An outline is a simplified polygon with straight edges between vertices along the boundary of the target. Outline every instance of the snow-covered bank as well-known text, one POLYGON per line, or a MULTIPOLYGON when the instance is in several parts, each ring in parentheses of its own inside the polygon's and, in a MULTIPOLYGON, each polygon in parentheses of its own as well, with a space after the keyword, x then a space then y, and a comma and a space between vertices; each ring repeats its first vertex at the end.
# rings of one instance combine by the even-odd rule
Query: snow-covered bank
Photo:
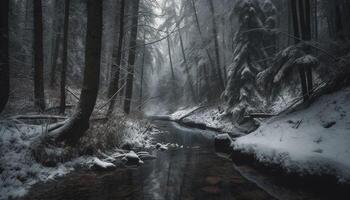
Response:
POLYGON ((181 109, 171 114, 170 117, 171 119, 176 120, 182 119, 182 121, 186 123, 200 124, 204 125, 209 128, 216 129, 222 132, 224 132, 236 135, 242 135, 242 132, 236 128, 234 124, 228 117, 224 115, 223 109, 219 106, 210 106, 208 107, 197 107, 181 109))
POLYGON ((41 126, 34 126, 9 122, 2 122, 0 125, 0 161, 1 159, 0 168, 1 173, 0 176, 0 199, 7 199, 11 197, 21 196, 25 194, 31 185, 39 181, 46 181, 63 175, 73 170, 73 166, 77 163, 81 162, 82 158, 77 159, 63 164, 59 164, 55 167, 45 167, 35 161, 31 153, 31 145, 41 134, 45 127, 41 126))
MULTIPOLYGON (((153 148, 152 141, 152 135, 160 133, 159 131, 145 120, 130 118, 125 118, 98 125, 93 124, 82 141, 82 145, 95 147, 94 151, 98 151, 95 156, 102 157, 100 162, 96 162, 97 158, 93 156, 80 156, 76 155, 74 159, 68 162, 53 163, 50 167, 46 167, 36 162, 32 154, 33 142, 37 141, 46 130, 47 126, 32 125, 6 120, 0 122, 0 199, 9 199, 13 197, 19 197, 25 195, 32 185, 40 181, 47 181, 64 175, 78 168, 85 167, 90 167, 93 161, 107 168, 111 168, 108 163, 106 165, 105 157, 101 155, 100 151, 108 150, 110 154, 119 149, 115 148, 127 143, 132 148, 142 149, 153 148), (107 148, 100 143, 105 143, 109 139, 111 144, 115 145, 114 148, 107 148)), ((67 152, 66 148, 56 148, 54 149, 44 149, 49 153, 54 151, 61 152, 67 152)))
POLYGON ((340 182, 350 182, 350 86, 338 92, 323 96, 308 108, 285 116, 274 118, 262 123, 261 127, 252 133, 248 135, 238 138, 233 144, 235 150, 255 155, 256 159, 265 163, 271 163, 280 165, 288 171, 293 172, 316 175, 324 174, 336 176, 340 182))

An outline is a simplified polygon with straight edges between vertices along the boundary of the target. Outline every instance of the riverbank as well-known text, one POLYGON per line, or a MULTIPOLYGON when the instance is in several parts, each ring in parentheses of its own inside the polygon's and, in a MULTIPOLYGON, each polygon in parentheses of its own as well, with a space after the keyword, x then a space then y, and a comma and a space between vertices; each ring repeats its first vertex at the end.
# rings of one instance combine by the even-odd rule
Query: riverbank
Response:
MULTIPOLYGON (((326 95, 316 100, 309 108, 288 114, 277 116, 261 122, 260 127, 256 130, 247 135, 238 138, 231 144, 236 157, 241 157, 237 160, 244 160, 244 157, 253 162, 257 162, 272 168, 277 168, 282 171, 289 174, 296 174, 302 176, 310 176, 327 177, 333 179, 342 184, 349 184, 350 176, 350 134, 350 89, 349 87, 335 93, 326 95)), ((194 112, 182 119, 185 121, 195 123, 202 123, 207 126, 219 128, 222 130, 234 130, 234 124, 226 119, 218 108, 207 108, 200 111, 194 112)), ((178 112, 170 116, 175 116, 180 119, 178 112)))
POLYGON ((152 147, 151 136, 160 133, 157 129, 151 125, 148 120, 135 117, 120 117, 105 123, 93 122, 88 132, 82 139, 77 148, 59 147, 52 146, 42 149, 42 154, 45 154, 46 158, 43 163, 38 163, 33 155, 33 145, 46 133, 46 129, 50 126, 48 124, 40 125, 26 124, 19 121, 7 120, 0 121, 0 159, 2 162, 0 164, 0 199, 9 199, 25 195, 32 186, 38 182, 43 182, 52 181, 69 173, 77 169, 85 168, 89 168, 95 163, 98 157, 104 162, 106 154, 102 152, 118 152, 118 148, 148 149, 152 147))

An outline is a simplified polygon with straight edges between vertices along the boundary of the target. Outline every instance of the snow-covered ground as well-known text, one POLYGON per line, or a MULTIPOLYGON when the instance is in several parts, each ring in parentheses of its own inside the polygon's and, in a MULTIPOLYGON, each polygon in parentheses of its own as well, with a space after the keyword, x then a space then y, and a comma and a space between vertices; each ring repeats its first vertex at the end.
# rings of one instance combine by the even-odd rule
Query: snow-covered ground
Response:
POLYGON ((182 120, 185 122, 190 122, 198 124, 203 124, 207 126, 208 127, 220 130, 220 131, 229 133, 237 135, 241 135, 241 131, 238 130, 235 126, 233 122, 224 115, 223 108, 222 108, 218 106, 212 106, 208 107, 205 107, 201 108, 197 107, 181 109, 177 111, 170 115, 171 119, 176 120, 183 118, 182 120))
POLYGON ((0 125, 0 161, 1 159, 0 168, 1 173, 0 176, 0 199, 7 199, 11 197, 21 196, 24 195, 30 186, 39 181, 46 181, 63 175, 71 171, 76 163, 81 161, 82 158, 80 158, 64 164, 60 164, 56 167, 45 167, 35 161, 31 153, 31 143, 40 136, 44 127, 42 126, 36 126, 12 123, 10 122, 2 122, 0 125))
POLYGON ((197 109, 200 107, 196 106, 194 107, 180 108, 175 112, 171 114, 170 115, 170 119, 175 120, 179 120, 187 115, 192 113, 197 109))
POLYGON ((326 174, 335 175, 340 182, 350 182, 350 86, 338 92, 321 97, 307 109, 298 111, 287 115, 274 118, 262 123, 260 128, 248 135, 238 138, 233 144, 235 150, 241 151, 246 153, 255 154, 256 158, 262 162, 279 164, 288 171, 310 174, 326 174))
MULTIPOLYGON (((90 156, 79 157, 71 161, 63 163, 59 163, 56 167, 45 167, 35 161, 32 155, 32 143, 40 137, 45 130, 45 126, 31 125, 21 123, 17 123, 13 121, 5 120, 0 122, 0 200, 4 199, 8 199, 12 197, 17 197, 25 195, 29 188, 34 184, 40 181, 47 181, 69 173, 77 167, 85 166, 88 167, 93 163, 108 165, 104 161, 98 162, 98 158, 90 156)), ((118 130, 115 134, 123 132, 122 136, 117 143, 125 143, 132 144, 133 147, 146 149, 152 147, 151 143, 153 134, 159 134, 158 130, 150 124, 149 125, 136 119, 127 119, 124 122, 123 130, 118 130)), ((118 156, 120 153, 114 153, 118 156)))

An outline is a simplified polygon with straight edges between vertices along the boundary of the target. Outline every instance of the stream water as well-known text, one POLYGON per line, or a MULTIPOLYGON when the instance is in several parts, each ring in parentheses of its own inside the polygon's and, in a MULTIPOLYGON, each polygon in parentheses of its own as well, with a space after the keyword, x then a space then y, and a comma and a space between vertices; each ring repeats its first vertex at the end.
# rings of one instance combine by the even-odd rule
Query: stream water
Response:
POLYGON ((145 161, 144 166, 138 167, 124 168, 109 172, 97 172, 89 170, 77 171, 66 176, 50 182, 36 184, 24 199, 82 199, 86 200, 93 199, 135 199, 156 200, 167 199, 171 200, 176 199, 199 199, 203 200, 210 199, 241 199, 270 200, 274 198, 255 184, 242 177, 238 171, 234 168, 232 161, 215 153, 214 146, 214 132, 182 127, 173 122, 163 121, 155 121, 154 123, 165 133, 156 136, 155 141, 163 143, 175 143, 184 147, 165 151, 158 151, 156 150, 152 153, 158 157, 155 160, 145 161))

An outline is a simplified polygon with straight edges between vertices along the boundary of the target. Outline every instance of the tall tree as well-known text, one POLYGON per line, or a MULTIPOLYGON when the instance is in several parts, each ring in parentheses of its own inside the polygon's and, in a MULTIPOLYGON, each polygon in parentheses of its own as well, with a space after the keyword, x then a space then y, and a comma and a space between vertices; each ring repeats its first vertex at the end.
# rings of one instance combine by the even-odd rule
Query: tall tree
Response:
POLYGON ((87 27, 85 55, 85 64, 83 85, 81 91, 80 100, 74 113, 69 119, 65 125, 59 128, 52 131, 49 135, 57 136, 57 141, 64 141, 70 145, 75 145, 81 137, 89 127, 89 119, 95 106, 99 87, 100 66, 101 52, 102 30, 103 23, 102 22, 102 4, 103 0, 87 0, 87 27))
POLYGON ((63 56, 61 73, 60 90, 60 113, 64 114, 63 113, 65 112, 66 104, 66 73, 68 62, 68 40, 69 20, 69 16, 70 0, 65 0, 65 7, 64 26, 63 46, 63 56))
MULTIPOLYGON (((300 41, 300 39, 307 41, 311 40, 311 11, 310 0, 290 0, 291 9, 292 13, 293 28, 294 30, 295 44, 298 44, 300 41)), ((302 92, 305 102, 309 99, 310 92, 312 91, 312 69, 310 68, 305 69, 304 67, 298 67, 301 83, 302 88, 302 92)), ((310 48, 306 48, 306 53, 310 53, 310 48)))
POLYGON ((183 62, 185 67, 185 71, 187 75, 187 80, 190 88, 190 92, 192 96, 192 100, 195 101, 196 101, 196 97, 195 92, 193 81, 191 76, 190 71, 187 60, 185 52, 185 50, 182 35, 180 28, 179 22, 176 23, 176 24, 179 37, 181 50, 182 55, 183 59, 183 62))
POLYGON ((143 37, 143 48, 142 59, 140 68, 141 68, 140 82, 140 86, 139 101, 139 107, 138 105, 139 110, 142 110, 143 98, 143 88, 144 72, 145 59, 146 47, 146 43, 145 45, 146 39, 146 33, 144 30, 143 37))
POLYGON ((215 17, 215 13, 213 0, 208 0, 209 2, 210 11, 212 16, 212 33, 214 38, 214 42, 216 61, 216 73, 217 77, 219 80, 220 91, 223 91, 225 87, 225 84, 221 70, 221 65, 220 60, 219 49, 218 36, 215 17))
POLYGON ((108 97, 112 99, 110 104, 109 107, 107 115, 109 115, 113 112, 116 99, 116 97, 115 93, 118 91, 119 87, 120 72, 120 68, 122 57, 122 51, 124 35, 124 16, 125 4, 125 0, 121 0, 120 10, 119 15, 119 28, 118 41, 113 51, 113 59, 116 59, 115 60, 111 69, 112 73, 112 79, 109 86, 108 97))
POLYGON ((44 85, 44 79, 43 58, 43 28, 42 7, 42 1, 40 0, 33 0, 34 16, 34 100, 35 106, 39 108, 40 110, 44 110, 45 108, 44 85))
POLYGON ((128 65, 126 83, 126 87, 124 105, 124 112, 128 114, 130 113, 131 107, 131 103, 133 88, 134 71, 134 67, 136 55, 136 51, 138 27, 138 18, 139 4, 140 0, 133 0, 131 1, 132 5, 132 14, 131 31, 129 45, 128 65))
POLYGON ((9 26, 8 22, 9 16, 8 18, 9 12, 9 0, 2 0, 0 4, 0 58, 0 109, 0 113, 3 110, 8 100, 9 96, 9 26))
POLYGON ((57 60, 59 55, 59 51, 61 42, 61 23, 60 12, 61 14, 59 7, 60 7, 60 3, 59 0, 55 0, 54 3, 53 7, 54 9, 54 16, 52 28, 53 29, 53 33, 51 49, 52 58, 51 59, 50 81, 49 85, 53 89, 56 83, 56 78, 57 60))
POLYGON ((171 50, 171 48, 170 37, 169 32, 167 27, 167 31, 166 31, 169 36, 167 38, 167 47, 169 59, 169 61, 171 72, 172 80, 175 81, 175 76, 173 64, 171 50))

